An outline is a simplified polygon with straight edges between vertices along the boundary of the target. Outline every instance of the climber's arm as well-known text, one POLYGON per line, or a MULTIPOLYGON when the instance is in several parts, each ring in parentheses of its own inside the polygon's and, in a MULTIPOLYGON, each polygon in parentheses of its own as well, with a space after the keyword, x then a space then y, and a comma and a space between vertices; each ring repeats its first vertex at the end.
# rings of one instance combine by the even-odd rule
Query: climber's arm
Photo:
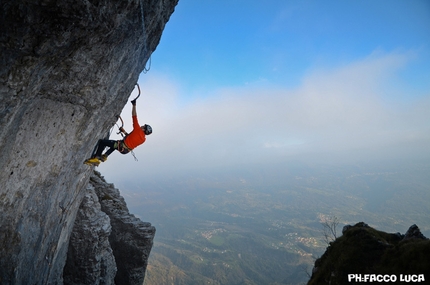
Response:
POLYGON ((133 108, 131 110, 131 116, 137 116, 136 107, 136 100, 135 98, 132 102, 131 100, 131 105, 133 105, 133 108))
POLYGON ((136 107, 135 103, 134 105, 133 103, 132 112, 132 116, 137 116, 136 107))

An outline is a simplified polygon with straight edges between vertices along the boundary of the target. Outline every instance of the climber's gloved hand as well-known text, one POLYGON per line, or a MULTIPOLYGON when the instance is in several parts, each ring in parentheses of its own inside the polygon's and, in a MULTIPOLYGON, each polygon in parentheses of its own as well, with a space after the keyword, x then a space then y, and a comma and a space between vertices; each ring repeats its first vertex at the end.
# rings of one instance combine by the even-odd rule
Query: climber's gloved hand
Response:
POLYGON ((131 101, 131 103, 134 107, 136 104, 136 99, 135 99, 131 101))

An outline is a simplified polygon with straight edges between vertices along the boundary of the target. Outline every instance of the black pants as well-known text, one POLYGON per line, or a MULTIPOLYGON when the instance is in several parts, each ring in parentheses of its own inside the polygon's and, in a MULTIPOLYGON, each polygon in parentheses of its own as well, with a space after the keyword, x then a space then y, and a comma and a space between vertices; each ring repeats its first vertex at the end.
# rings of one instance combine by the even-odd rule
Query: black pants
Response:
POLYGON ((108 140, 99 140, 98 145, 98 147, 95 156, 100 158, 103 152, 106 147, 110 147, 109 148, 104 155, 109 156, 113 151, 118 150, 120 153, 125 154, 129 152, 129 150, 124 147, 124 142, 122 141, 108 140))

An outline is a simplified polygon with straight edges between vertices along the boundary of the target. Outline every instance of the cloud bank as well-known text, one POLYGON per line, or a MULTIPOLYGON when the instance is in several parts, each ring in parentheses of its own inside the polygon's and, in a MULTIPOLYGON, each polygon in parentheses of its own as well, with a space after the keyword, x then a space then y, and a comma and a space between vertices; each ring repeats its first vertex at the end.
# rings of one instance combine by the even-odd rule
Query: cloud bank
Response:
MULTIPOLYGON (((364 59, 334 68, 320 68, 312 70, 304 77, 300 86, 294 89, 288 89, 281 86, 271 86, 269 82, 235 87, 223 87, 201 98, 187 99, 179 83, 164 76, 156 74, 143 75, 141 86, 143 94, 138 102, 139 122, 153 125, 154 132, 143 146, 136 149, 135 153, 140 160, 136 165, 130 156, 123 156, 118 153, 111 154, 110 161, 101 167, 102 172, 112 175, 128 172, 137 175, 141 173, 151 174, 208 169, 224 169, 291 160, 320 159, 329 162, 347 162, 385 159, 430 157, 430 93, 424 96, 416 96, 403 85, 399 90, 398 72, 412 60, 413 56, 409 53, 375 53, 364 59)), ((126 106, 122 116, 128 124, 126 128, 130 129, 130 106, 126 106)))

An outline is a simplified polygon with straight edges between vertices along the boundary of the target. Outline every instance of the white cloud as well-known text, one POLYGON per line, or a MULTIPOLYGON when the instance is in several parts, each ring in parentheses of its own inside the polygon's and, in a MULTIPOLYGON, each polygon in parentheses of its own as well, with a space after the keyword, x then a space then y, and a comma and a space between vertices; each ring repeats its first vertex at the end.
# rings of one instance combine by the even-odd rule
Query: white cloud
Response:
POLYGON ((430 144, 430 96, 416 100, 406 93, 391 99, 389 84, 395 79, 394 74, 407 63, 411 56, 406 53, 376 54, 362 60, 337 68, 316 70, 304 78, 301 86, 293 91, 280 88, 255 88, 251 86, 218 89, 211 97, 195 100, 184 104, 181 97, 180 85, 167 78, 156 75, 147 74, 141 87, 143 94, 138 103, 138 113, 141 124, 147 122, 153 126, 154 132, 143 146, 135 150, 140 162, 134 165, 130 157, 126 158, 114 152, 111 164, 102 167, 107 171, 117 171, 148 172, 152 173, 174 171, 181 168, 200 169, 209 166, 226 168, 236 164, 251 164, 260 161, 278 160, 284 157, 317 156, 321 153, 330 157, 360 156, 364 159, 362 151, 374 159, 379 155, 394 156, 403 153, 410 155, 429 155, 428 148, 430 144), (125 165, 120 171, 115 164, 125 165))

